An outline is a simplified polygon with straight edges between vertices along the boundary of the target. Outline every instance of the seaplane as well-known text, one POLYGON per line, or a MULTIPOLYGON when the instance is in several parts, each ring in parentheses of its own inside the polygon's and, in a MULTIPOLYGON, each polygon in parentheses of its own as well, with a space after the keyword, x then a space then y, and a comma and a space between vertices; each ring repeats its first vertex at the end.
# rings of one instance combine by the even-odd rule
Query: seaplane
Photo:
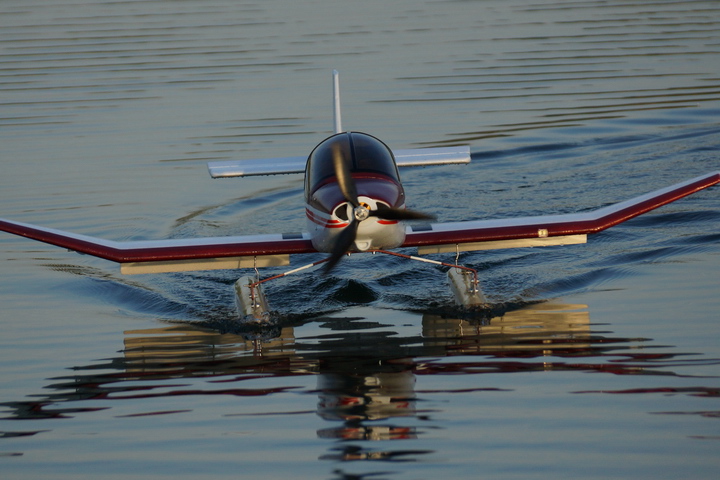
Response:
POLYGON ((407 208, 405 193, 398 169, 405 167, 470 163, 470 147, 462 146, 393 150, 373 135, 342 129, 338 73, 334 69, 332 76, 334 133, 316 145, 309 155, 283 158, 210 162, 207 167, 212 178, 304 173, 306 231, 258 235, 136 241, 113 241, 0 218, 0 230, 81 253, 118 263, 122 274, 146 274, 221 269, 253 269, 255 274, 243 276, 234 285, 240 320, 262 324, 270 321, 270 310, 261 285, 266 282, 324 264, 322 274, 328 274, 345 255, 365 252, 397 256, 447 267, 449 283, 457 304, 464 308, 479 309, 488 304, 479 286, 478 270, 458 264, 459 252, 579 244, 587 242, 587 237, 720 182, 720 171, 707 174, 618 203, 581 213, 437 223, 432 215, 407 208), (321 259, 267 278, 260 278, 258 268, 290 266, 290 255, 325 254, 321 259), (455 261, 442 262, 424 256, 443 253, 455 255, 455 261), (415 256, 401 252, 417 248, 415 256))

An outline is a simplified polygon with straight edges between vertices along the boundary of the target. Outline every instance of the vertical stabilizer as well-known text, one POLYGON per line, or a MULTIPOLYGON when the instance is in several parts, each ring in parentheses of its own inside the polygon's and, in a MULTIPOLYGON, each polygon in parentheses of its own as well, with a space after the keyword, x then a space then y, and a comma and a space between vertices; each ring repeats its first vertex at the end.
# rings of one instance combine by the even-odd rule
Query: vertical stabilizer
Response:
POLYGON ((333 80, 333 95, 334 117, 334 133, 342 133, 342 126, 340 104, 339 81, 339 74, 337 70, 332 70, 333 80))

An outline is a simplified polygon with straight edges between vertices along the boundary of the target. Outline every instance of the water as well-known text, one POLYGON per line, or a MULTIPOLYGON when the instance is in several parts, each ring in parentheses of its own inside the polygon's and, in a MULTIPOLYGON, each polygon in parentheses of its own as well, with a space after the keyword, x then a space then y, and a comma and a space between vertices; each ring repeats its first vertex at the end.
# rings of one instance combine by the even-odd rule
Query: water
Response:
MULTIPOLYGON (((719 206, 715 187, 591 238, 588 245, 462 254, 461 261, 482 271, 483 288, 494 304, 493 318, 458 316, 441 270, 396 259, 356 255, 343 262, 329 278, 308 274, 278 280, 267 289, 280 324, 255 341, 235 324, 231 287, 236 271, 123 277, 111 263, 0 234, 0 475, 4 478, 395 478, 715 478, 718 466, 718 416, 719 206)), ((718 169, 720 94, 720 8, 716 2, 417 2, 188 2, 6 1, 0 7, 0 191, 3 217, 119 240, 275 232, 302 229, 302 182, 295 176, 212 181, 206 173, 206 161, 303 154, 331 133, 330 70, 340 70, 344 126, 377 135, 395 148, 470 144, 473 164, 402 171, 411 206, 447 221, 585 211, 718 169)))

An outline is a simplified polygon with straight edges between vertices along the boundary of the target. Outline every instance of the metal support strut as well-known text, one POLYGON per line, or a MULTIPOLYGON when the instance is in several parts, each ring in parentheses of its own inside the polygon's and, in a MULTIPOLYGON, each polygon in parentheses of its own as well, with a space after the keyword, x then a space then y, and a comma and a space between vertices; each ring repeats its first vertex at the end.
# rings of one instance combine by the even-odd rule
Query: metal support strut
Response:
POLYGON ((261 287, 263 283, 295 273, 329 261, 329 256, 328 258, 308 264, 304 266, 276 275, 264 279, 260 279, 256 268, 255 278, 249 276, 243 277, 236 281, 235 285, 236 301, 237 306, 240 317, 247 322, 264 323, 268 321, 270 317, 269 308, 267 301, 261 287))
MULTIPOLYGON (((368 250, 369 253, 379 253, 441 266, 451 267, 448 273, 450 284, 457 303, 462 306, 471 308, 486 305, 487 301, 479 288, 478 270, 460 265, 384 250, 368 250)), ((316 266, 329 261, 329 257, 264 279, 245 277, 236 282, 236 296, 239 309, 243 317, 260 322, 264 321, 269 315, 269 309, 260 285, 269 281, 287 276, 316 266)))
POLYGON ((385 250, 371 250, 372 253, 381 253, 417 261, 454 268, 467 272, 473 276, 471 291, 474 293, 478 292, 479 279, 477 270, 456 264, 447 263, 415 256, 408 255, 385 250))
POLYGON ((384 250, 372 250, 373 253, 382 253, 412 260, 449 267, 452 269, 448 271, 448 278, 457 304, 465 307, 472 308, 479 307, 487 304, 487 301, 480 290, 478 274, 477 270, 457 264, 459 254, 456 257, 456 263, 454 264, 384 250))
POLYGON ((258 280, 248 285, 251 291, 252 299, 254 296, 254 291, 263 283, 302 271, 308 269, 326 262, 330 260, 330 257, 296 268, 280 274, 276 275, 260 280, 258 280))

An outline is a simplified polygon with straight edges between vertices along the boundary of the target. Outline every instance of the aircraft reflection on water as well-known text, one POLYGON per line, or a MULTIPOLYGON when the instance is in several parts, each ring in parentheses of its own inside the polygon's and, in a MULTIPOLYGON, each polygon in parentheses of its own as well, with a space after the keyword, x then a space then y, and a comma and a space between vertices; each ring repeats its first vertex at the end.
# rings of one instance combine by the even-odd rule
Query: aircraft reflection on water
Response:
MULTIPOLYGON (((168 397, 220 395, 243 397, 262 397, 289 391, 317 395, 316 409, 289 413, 314 414, 335 425, 317 430, 317 437, 338 440, 322 458, 337 460, 381 459, 397 461, 430 451, 385 449, 379 451, 348 443, 354 441, 416 439, 423 428, 432 428, 432 410, 418 408, 418 397, 437 392, 415 389, 417 377, 429 375, 499 373, 564 370, 595 371, 619 374, 656 374, 643 363, 652 360, 654 370, 663 365, 657 361, 674 358, 674 354, 647 354, 628 350, 646 339, 613 338, 592 331, 586 305, 546 304, 532 305, 484 323, 430 315, 422 316, 422 334, 397 335, 398 327, 361 318, 331 317, 321 329, 330 329, 318 335, 297 338, 293 327, 284 327, 279 337, 266 343, 262 351, 255 350, 254 342, 239 335, 202 329, 186 324, 126 332, 122 354, 105 362, 72 368, 74 375, 57 378, 48 387, 53 393, 31 400, 3 404, 11 409, 6 419, 68 418, 84 412, 114 408, 97 406, 97 401, 123 402, 168 397), (267 378, 281 379, 309 375, 317 376, 316 388, 303 390, 286 379, 268 388, 267 378), (94 400, 93 407, 84 407, 76 402, 94 400), (256 379, 263 379, 263 388, 252 384, 256 379), (422 428, 410 419, 423 420, 422 428), (182 380, 171 386, 167 380, 182 380)), ((500 390, 467 382, 461 392, 500 390)), ((126 416, 149 416, 193 410, 190 405, 187 410, 134 413, 126 416)), ((226 413, 228 417, 257 416, 271 413, 226 413)))
MULTIPOLYGON (((612 337, 610 332, 592 331, 587 305, 540 303, 482 322, 423 314, 421 334, 397 335, 398 326, 361 318, 328 317, 320 335, 296 337, 293 326, 282 327, 281 334, 258 351, 254 341, 237 334, 214 331, 188 323, 126 332, 122 354, 101 363, 73 367, 74 375, 55 378, 48 387, 53 393, 33 396, 33 400, 5 403, 7 420, 70 418, 83 413, 110 409, 114 406, 98 406, 98 401, 123 402, 171 397, 200 396, 264 397, 287 392, 315 395, 318 399, 313 410, 281 412, 225 413, 224 417, 242 417, 313 414, 334 425, 316 430, 317 437, 334 441, 328 452, 319 459, 341 461, 364 460, 407 461, 434 451, 384 448, 380 450, 352 443, 357 442, 417 439, 425 430, 433 429, 433 414, 439 410, 417 408, 424 395, 505 390, 484 386, 487 382, 464 382, 461 389, 424 390, 415 388, 418 377, 429 375, 463 375, 546 371, 573 371, 641 375, 678 375, 668 369, 676 365, 678 354, 636 348, 650 339, 612 337), (295 386, 289 378, 316 376, 316 388, 295 386), (93 406, 85 407, 75 402, 93 400, 93 406), (267 379, 276 379, 278 384, 268 387, 267 379), (252 385, 259 378, 264 386, 252 385)), ((194 411, 193 404, 186 409, 131 413, 120 417, 142 417, 194 411)), ((47 430, 20 432, 27 436, 41 434, 47 430)), ((381 318, 391 320, 392 312, 381 318)), ((687 392, 701 396, 707 392, 687 392)))
MULTIPOLYGON (((237 334, 220 332, 185 324, 126 332, 123 355, 98 364, 76 367, 72 376, 56 378, 48 387, 53 393, 28 401, 5 403, 12 413, 4 418, 22 419, 63 418, 113 407, 84 407, 75 403, 84 400, 116 402, 190 395, 228 395, 242 397, 268 396, 299 389, 286 380, 272 387, 244 387, 254 379, 315 375, 317 388, 303 392, 318 396, 315 410, 291 413, 314 414, 334 425, 316 430, 317 437, 337 441, 321 459, 332 460, 373 460, 398 461, 433 452, 420 450, 372 449, 348 443, 358 441, 417 439, 419 432, 412 419, 429 420, 433 411, 417 409, 416 377, 420 375, 514 371, 521 369, 553 369, 553 364, 541 359, 548 355, 595 353, 590 338, 589 316, 583 305, 560 305, 538 304, 483 323, 430 315, 423 315, 421 335, 397 336, 394 326, 359 318, 331 317, 323 327, 329 331, 318 336, 297 338, 293 326, 284 327, 277 338, 265 342, 262 350, 256 350, 256 342, 237 334), (466 356, 459 362, 418 362, 417 358, 463 356, 482 355, 478 362, 468 363, 466 356), (540 362, 513 366, 505 359, 513 357, 524 358, 538 357, 540 362), (170 387, 166 381, 175 379, 184 381, 170 387)), ((264 415, 260 413, 227 413, 228 417, 264 415)), ((175 413, 164 411, 133 414, 139 416, 175 413)), ((24 432, 29 435, 43 432, 24 432)))

